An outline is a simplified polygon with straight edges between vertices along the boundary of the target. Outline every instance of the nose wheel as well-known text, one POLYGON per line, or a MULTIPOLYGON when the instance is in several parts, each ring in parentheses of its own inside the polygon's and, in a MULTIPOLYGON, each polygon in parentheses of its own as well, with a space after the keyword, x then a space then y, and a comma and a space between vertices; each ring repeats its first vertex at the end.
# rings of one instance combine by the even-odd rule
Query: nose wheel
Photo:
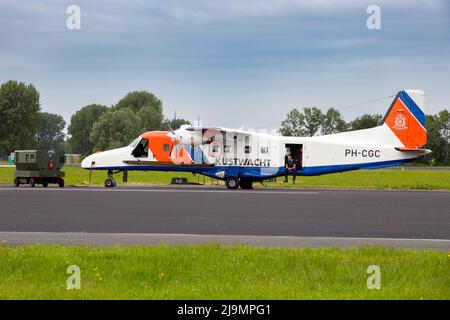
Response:
POLYGON ((114 178, 113 177, 113 173, 112 171, 108 171, 108 177, 105 181, 104 185, 106 186, 104 187, 110 188, 115 187, 117 184, 114 178))
POLYGON ((116 186, 117 184, 114 178, 107 178, 105 181, 105 187, 111 188, 116 186))

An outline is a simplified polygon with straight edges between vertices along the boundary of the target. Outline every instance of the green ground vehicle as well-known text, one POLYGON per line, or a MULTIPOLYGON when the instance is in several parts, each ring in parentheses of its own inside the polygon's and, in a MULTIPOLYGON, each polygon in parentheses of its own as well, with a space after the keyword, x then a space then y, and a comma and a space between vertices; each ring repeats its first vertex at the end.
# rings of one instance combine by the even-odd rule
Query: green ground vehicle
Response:
POLYGON ((59 170, 63 167, 65 160, 65 156, 63 151, 33 150, 15 150, 14 162, 16 166, 14 184, 17 188, 21 184, 28 184, 33 187, 37 184, 42 184, 43 187, 47 187, 49 183, 54 183, 59 185, 59 187, 64 187, 64 179, 65 173, 59 170))

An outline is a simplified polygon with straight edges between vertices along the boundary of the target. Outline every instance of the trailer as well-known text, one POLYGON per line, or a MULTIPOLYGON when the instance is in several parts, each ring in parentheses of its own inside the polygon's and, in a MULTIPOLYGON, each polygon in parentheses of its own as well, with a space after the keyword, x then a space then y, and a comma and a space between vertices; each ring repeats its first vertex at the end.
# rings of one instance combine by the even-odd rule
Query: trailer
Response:
POLYGON ((61 187, 64 187, 64 179, 65 173, 61 170, 65 162, 65 156, 63 151, 35 150, 16 150, 14 154, 14 163, 16 166, 16 170, 14 173, 14 184, 17 188, 22 184, 28 184, 33 188, 36 184, 40 184, 44 187, 47 187, 49 183, 57 184, 61 187))

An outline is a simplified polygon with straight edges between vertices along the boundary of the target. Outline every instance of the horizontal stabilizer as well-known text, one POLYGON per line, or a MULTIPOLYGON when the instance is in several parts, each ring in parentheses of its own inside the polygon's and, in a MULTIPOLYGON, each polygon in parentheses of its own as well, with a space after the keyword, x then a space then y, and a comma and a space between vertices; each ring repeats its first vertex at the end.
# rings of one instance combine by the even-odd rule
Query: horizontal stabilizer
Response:
POLYGON ((398 151, 412 153, 428 154, 432 152, 432 151, 428 149, 415 148, 399 147, 394 148, 398 151))

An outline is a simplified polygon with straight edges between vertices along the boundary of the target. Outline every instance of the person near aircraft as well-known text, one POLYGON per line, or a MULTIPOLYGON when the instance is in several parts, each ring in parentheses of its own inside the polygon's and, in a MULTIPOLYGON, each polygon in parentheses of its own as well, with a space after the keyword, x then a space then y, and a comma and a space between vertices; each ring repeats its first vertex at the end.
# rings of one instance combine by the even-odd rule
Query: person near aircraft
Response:
POLYGON ((293 184, 295 184, 297 167, 297 162, 295 158, 293 158, 291 154, 288 154, 287 157, 285 165, 285 178, 284 182, 288 182, 288 177, 289 173, 292 173, 293 177, 293 184))

